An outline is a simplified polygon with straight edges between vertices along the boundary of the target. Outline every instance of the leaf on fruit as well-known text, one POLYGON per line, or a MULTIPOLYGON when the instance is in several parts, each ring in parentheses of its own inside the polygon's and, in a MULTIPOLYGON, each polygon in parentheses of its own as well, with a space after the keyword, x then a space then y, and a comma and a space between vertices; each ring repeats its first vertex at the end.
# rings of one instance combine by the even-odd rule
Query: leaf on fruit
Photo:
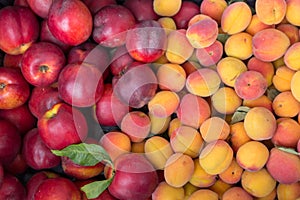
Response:
POLYGON ((109 179, 108 179, 100 181, 95 181, 91 183, 84 185, 81 189, 86 195, 88 199, 92 199, 96 198, 110 185, 112 181, 114 176, 113 176, 109 179))
POLYGON ((224 45, 227 40, 230 36, 231 35, 225 34, 218 34, 217 39, 219 41, 224 45))
POLYGON ((58 156, 65 156, 69 158, 75 163, 84 166, 93 166, 100 162, 104 162, 110 165, 111 166, 113 166, 113 163, 111 159, 106 151, 102 146, 95 144, 79 143, 81 144, 72 144, 61 150, 51 150, 53 154, 57 155, 58 156))
POLYGON ((241 106, 238 108, 237 109, 233 115, 231 119, 231 124, 233 124, 244 120, 245 116, 250 109, 249 107, 245 106, 241 106))
POLYGON ((299 156, 300 154, 300 153, 295 150, 296 149, 290 148, 279 146, 276 147, 276 148, 282 151, 293 154, 299 156))
POLYGON ((267 90, 267 96, 272 102, 274 100, 276 96, 280 93, 277 89, 273 87, 269 87, 267 90))

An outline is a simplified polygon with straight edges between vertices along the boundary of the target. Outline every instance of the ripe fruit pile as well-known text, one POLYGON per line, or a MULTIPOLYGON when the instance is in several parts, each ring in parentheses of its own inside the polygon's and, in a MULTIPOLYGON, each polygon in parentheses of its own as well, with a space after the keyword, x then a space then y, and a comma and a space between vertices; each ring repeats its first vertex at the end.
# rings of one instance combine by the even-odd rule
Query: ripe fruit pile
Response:
POLYGON ((267 0, 245 1, 208 0, 198 1, 168 0, 53 0, 16 0, 11 4, 0 9, 0 48, 2 55, 0 74, 0 199, 30 200, 65 199, 128 199, 132 200, 201 199, 218 200, 246 199, 293 200, 300 198, 300 14, 300 0, 267 0))

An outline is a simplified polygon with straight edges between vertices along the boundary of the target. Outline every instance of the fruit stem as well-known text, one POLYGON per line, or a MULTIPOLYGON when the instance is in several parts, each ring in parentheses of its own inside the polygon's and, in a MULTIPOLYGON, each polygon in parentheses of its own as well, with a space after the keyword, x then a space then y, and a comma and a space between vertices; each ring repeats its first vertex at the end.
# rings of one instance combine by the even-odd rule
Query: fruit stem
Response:
POLYGON ((41 65, 39 68, 39 69, 42 73, 46 73, 49 69, 50 68, 46 65, 41 65))
POLYGON ((6 86, 6 84, 4 83, 0 83, 0 89, 4 89, 6 86))

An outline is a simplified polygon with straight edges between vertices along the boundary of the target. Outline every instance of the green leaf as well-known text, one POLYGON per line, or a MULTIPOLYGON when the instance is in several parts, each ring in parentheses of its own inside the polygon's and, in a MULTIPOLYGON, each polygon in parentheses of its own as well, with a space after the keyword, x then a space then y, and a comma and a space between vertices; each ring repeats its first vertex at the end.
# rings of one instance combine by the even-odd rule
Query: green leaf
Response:
POLYGON ((230 36, 231 35, 225 34, 218 34, 217 40, 219 41, 224 45, 227 40, 230 36))
POLYGON ((245 106, 241 106, 238 108, 237 109, 233 115, 231 119, 231 124, 233 124, 244 120, 245 116, 250 109, 249 107, 245 106))
POLYGON ((111 159, 108 154, 102 146, 95 144, 79 143, 81 144, 72 144, 61 150, 51 150, 53 154, 57 155, 58 156, 64 156, 68 157, 75 163, 84 166, 93 166, 100 162, 104 162, 112 166, 113 166, 112 160, 111 159))
POLYGON ((280 93, 275 87, 269 87, 267 90, 267 96, 272 102, 274 100, 276 96, 280 93))
POLYGON ((298 153, 295 149, 291 148, 284 147, 278 146, 280 147, 275 147, 278 149, 285 152, 293 154, 299 156, 300 154, 300 153, 298 153))
POLYGON ((88 199, 91 199, 96 198, 110 185, 112 181, 114 176, 113 176, 109 179, 103 180, 101 181, 97 181, 84 185, 81 189, 86 195, 88 199))

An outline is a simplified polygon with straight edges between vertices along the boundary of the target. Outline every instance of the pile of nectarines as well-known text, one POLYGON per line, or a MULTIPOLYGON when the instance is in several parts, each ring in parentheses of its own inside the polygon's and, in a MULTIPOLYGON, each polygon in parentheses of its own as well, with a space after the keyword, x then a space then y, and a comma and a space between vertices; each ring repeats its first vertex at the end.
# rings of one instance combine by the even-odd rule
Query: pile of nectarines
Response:
POLYGON ((155 200, 236 200, 300 200, 300 0, 230 0, 203 0, 199 1, 177 0, 13 0, 0 5, 0 199, 27 200, 67 199, 76 200, 86 199, 155 200))

